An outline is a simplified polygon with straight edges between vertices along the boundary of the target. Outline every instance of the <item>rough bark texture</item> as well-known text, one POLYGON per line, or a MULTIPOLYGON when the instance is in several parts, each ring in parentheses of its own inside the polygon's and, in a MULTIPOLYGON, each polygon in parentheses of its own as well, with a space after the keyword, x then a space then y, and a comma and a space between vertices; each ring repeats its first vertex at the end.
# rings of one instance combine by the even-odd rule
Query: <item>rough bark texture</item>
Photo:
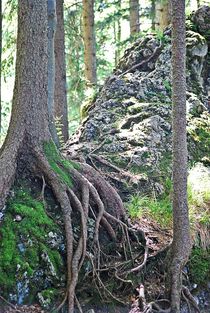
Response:
POLYGON ((185 0, 173 0, 172 3, 172 87, 173 117, 173 240, 171 250, 171 262, 169 271, 171 292, 171 313, 180 313, 180 299, 182 284, 181 276, 182 270, 189 256, 191 243, 190 242, 190 233, 187 198, 187 149, 186 126, 186 71, 185 64, 186 60, 185 25, 185 0))
POLYGON ((130 34, 133 35, 134 35, 140 31, 139 14, 139 0, 131 0, 129 1, 130 5, 130 34))
POLYGON ((55 118, 58 118, 61 124, 62 136, 65 142, 69 139, 68 130, 68 113, 67 106, 66 83, 66 75, 65 52, 65 44, 64 27, 63 4, 63 0, 56 0, 56 4, 57 26, 55 36, 55 81, 54 104, 54 114, 55 118))
POLYGON ((156 8, 156 29, 162 31, 170 24, 171 20, 171 0, 160 0, 155 4, 156 8))
POLYGON ((56 20, 56 0, 48 0, 47 5, 48 3, 48 105, 49 123, 50 131, 53 139, 57 146, 59 146, 59 141, 56 130, 54 118, 54 101, 55 79, 55 64, 54 45, 54 41, 57 21, 56 20))
POLYGON ((4 203, 5 199, 13 182, 18 160, 18 153, 23 146, 26 151, 28 143, 32 148, 42 144, 41 142, 49 140, 50 136, 48 129, 47 104, 47 21, 43 13, 47 10, 46 4, 41 0, 32 1, 20 0, 18 10, 18 21, 17 50, 16 72, 11 121, 6 139, 0 151, 0 167, 1 171, 0 180, 0 208, 4 203), (26 14, 29 9, 31 14, 26 14))
POLYGON ((96 84, 97 83, 96 62, 96 44, 95 40, 94 23, 94 0, 83 0, 83 28, 84 50, 85 72, 85 77, 87 82, 88 83, 86 84, 91 86, 96 84))

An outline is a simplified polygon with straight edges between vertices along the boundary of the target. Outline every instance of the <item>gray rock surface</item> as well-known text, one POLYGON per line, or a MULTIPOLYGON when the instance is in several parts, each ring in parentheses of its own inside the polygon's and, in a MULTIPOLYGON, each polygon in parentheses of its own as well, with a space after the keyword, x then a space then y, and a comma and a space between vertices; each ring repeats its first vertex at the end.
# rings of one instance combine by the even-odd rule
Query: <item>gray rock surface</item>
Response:
MULTIPOLYGON (((171 123, 172 106, 171 100, 171 32, 168 28, 164 33, 163 37, 158 39, 155 34, 151 34, 137 40, 131 47, 126 50, 115 71, 106 81, 96 100, 92 105, 85 120, 75 136, 68 144, 67 151, 70 157, 81 156, 86 158, 87 162, 94 163, 94 159, 91 155, 96 154, 116 165, 121 169, 132 172, 136 178, 132 187, 141 193, 155 192, 157 195, 164 190, 165 179, 171 179, 171 156, 172 152, 171 143, 172 134, 171 123)), ((205 32, 205 24, 203 20, 203 16, 210 18, 210 12, 206 7, 195 14, 192 19, 197 22, 196 26, 200 33, 190 30, 186 33, 187 59, 187 110, 191 128, 194 123, 194 119, 201 118, 204 111, 208 115, 208 103, 207 98, 208 92, 207 80, 205 74, 208 51, 208 43, 204 36, 205 32)), ((108 172, 112 182, 119 188, 118 172, 110 168, 102 166, 104 170, 108 172)), ((199 149, 191 132, 189 136, 189 150, 199 149)), ((207 151, 203 151, 196 160, 194 154, 189 156, 190 161, 201 161, 210 151, 207 151)), ((97 167, 102 165, 96 162, 97 167)))

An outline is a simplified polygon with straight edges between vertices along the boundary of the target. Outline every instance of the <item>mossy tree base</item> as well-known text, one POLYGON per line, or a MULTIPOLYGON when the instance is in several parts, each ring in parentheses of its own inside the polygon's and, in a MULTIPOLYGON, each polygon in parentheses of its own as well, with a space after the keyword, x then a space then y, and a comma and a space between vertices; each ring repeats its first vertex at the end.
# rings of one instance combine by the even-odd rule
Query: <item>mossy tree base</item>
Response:
MULTIPOLYGON (((77 164, 63 159, 53 143, 49 141, 44 143, 43 149, 31 148, 28 156, 24 155, 24 159, 20 154, 18 165, 15 172, 18 173, 19 169, 23 167, 22 161, 24 160, 24 167, 27 163, 27 169, 31 175, 37 176, 41 178, 44 177, 45 182, 52 190, 56 199, 60 206, 62 211, 64 222, 66 238, 67 260, 67 290, 65 298, 59 309, 68 298, 68 312, 74 312, 75 289, 78 279, 78 275, 87 253, 87 224, 89 215, 95 218, 95 227, 92 248, 94 255, 93 262, 98 262, 96 267, 100 266, 100 256, 99 229, 102 225, 111 240, 116 240, 116 232, 113 227, 120 223, 120 218, 124 217, 124 210, 122 202, 119 196, 113 187, 96 171, 86 164, 77 164), (79 239, 76 239, 74 235, 72 218, 75 214, 80 216, 80 230, 79 239), (92 211, 89 211, 90 207, 92 211)), ((21 213, 30 215, 30 212, 23 204, 20 208, 21 213)), ((33 209, 38 211, 34 215, 38 214, 37 219, 42 216, 40 212, 41 207, 36 205, 33 209)), ((5 190, 9 190, 12 184, 7 184, 5 190)), ((5 262, 4 267, 8 263, 5 262)))

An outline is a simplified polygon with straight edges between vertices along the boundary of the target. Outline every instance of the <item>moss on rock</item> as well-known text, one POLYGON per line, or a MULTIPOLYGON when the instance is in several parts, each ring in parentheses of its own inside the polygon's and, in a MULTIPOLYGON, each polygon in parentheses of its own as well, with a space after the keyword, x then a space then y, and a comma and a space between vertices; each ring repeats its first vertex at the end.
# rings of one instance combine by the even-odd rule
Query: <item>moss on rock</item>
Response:
POLYGON ((8 296, 19 303, 23 303, 25 299, 29 300, 29 292, 31 302, 36 295, 37 291, 46 284, 46 278, 48 274, 48 284, 50 285, 58 282, 62 274, 63 264, 62 256, 56 248, 51 246, 49 232, 61 233, 61 231, 56 223, 48 216, 42 203, 38 200, 34 199, 28 190, 19 188, 11 198, 7 205, 6 214, 1 226, 0 233, 1 240, 0 245, 0 279, 1 291, 4 296, 8 298, 8 296))

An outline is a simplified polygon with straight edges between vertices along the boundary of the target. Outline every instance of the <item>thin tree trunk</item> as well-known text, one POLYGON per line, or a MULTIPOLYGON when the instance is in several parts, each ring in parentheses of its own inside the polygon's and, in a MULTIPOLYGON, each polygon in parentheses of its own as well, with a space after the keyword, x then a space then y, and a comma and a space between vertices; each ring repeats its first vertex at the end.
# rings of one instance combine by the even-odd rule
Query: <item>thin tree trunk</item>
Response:
POLYGON ((197 0, 197 7, 199 8, 201 4, 201 1, 199 0, 197 0))
MULTIPOLYGON (((120 58, 120 51, 119 44, 121 41, 121 16, 120 14, 115 22, 114 20, 114 34, 116 47, 115 50, 115 65, 116 67, 118 63, 120 58)), ((117 5, 117 11, 120 12, 121 10, 121 0, 118 0, 117 5)))
POLYGON ((57 26, 55 36, 55 82, 54 105, 54 114, 55 118, 58 118, 61 125, 62 137, 65 142, 69 139, 68 130, 68 111, 67 106, 66 83, 66 74, 65 51, 65 42, 64 27, 63 4, 64 0, 56 0, 56 4, 57 26))
POLYGON ((152 30, 155 30, 156 27, 155 22, 155 0, 151 0, 151 15, 152 25, 151 26, 152 30))
POLYGON ((172 87, 173 93, 172 97, 173 107, 173 240, 171 250, 171 259, 169 271, 169 278, 171 290, 171 303, 172 313, 180 313, 180 298, 182 285, 181 272, 189 256, 191 244, 190 241, 190 233, 187 198, 187 149, 186 126, 186 63, 185 22, 185 0, 172 0, 172 87))
POLYGON ((171 20, 171 0, 160 0, 155 3, 156 20, 156 29, 158 29, 162 31, 170 24, 171 20))
POLYGON ((140 31, 140 27, 139 14, 139 0, 131 0, 129 1, 130 5, 130 34, 133 35, 134 35, 140 31))
POLYGON ((59 145, 59 141, 55 125, 54 116, 54 101, 55 79, 55 63, 54 46, 54 42, 56 27, 56 0, 48 0, 48 53, 48 104, 49 124, 50 130, 53 140, 58 148, 59 145))
POLYGON ((1 83, 1 73, 2 75, 1 71, 2 67, 1 65, 2 59, 2 1, 0 1, 0 134, 1 136, 2 123, 1 119, 2 109, 1 100, 2 102, 1 83))
POLYGON ((86 82, 87 80, 87 85, 92 86, 96 85, 97 81, 96 62, 96 44, 94 26, 94 0, 83 0, 83 28, 84 50, 85 72, 86 82))

